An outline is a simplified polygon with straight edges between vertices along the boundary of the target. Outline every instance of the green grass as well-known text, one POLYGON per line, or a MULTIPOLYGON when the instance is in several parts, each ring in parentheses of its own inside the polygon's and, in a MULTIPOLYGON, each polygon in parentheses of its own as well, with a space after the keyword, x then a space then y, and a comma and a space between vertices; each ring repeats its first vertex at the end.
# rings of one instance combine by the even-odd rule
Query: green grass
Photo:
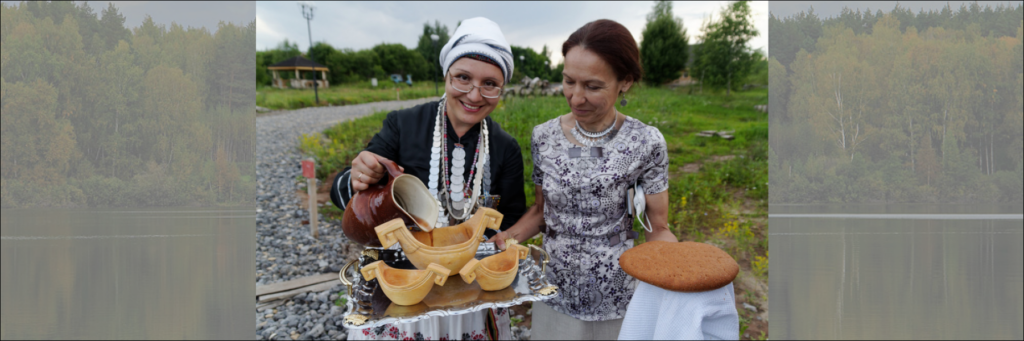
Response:
POLYGON ((323 133, 303 134, 299 140, 299 148, 306 154, 314 157, 317 164, 316 170, 317 178, 324 179, 331 174, 339 171, 350 165, 352 160, 367 144, 376 132, 380 131, 387 112, 381 111, 368 116, 343 122, 328 128, 323 133))
MULTIPOLYGON (((321 106, 326 105, 345 105, 394 100, 398 99, 399 95, 396 91, 396 86, 390 79, 379 82, 376 88, 371 86, 369 82, 352 83, 333 85, 325 89, 321 88, 317 90, 321 106)), ((295 109, 314 106, 315 96, 313 89, 281 89, 270 87, 261 87, 257 89, 256 105, 262 107, 270 109, 295 109)), ((417 82, 411 87, 404 83, 400 85, 400 99, 407 100, 436 96, 433 81, 424 82, 417 82)), ((443 94, 444 86, 439 83, 439 91, 443 94)))

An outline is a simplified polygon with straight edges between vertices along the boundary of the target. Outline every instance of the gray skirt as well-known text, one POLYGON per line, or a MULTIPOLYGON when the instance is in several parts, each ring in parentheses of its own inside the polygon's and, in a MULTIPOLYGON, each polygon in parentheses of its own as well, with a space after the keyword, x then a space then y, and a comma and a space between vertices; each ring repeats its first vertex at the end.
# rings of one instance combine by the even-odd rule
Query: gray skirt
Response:
POLYGON ((537 340, 617 340, 624 319, 619 319, 603 321, 583 321, 554 310, 542 302, 538 301, 533 303, 532 308, 531 339, 537 340))

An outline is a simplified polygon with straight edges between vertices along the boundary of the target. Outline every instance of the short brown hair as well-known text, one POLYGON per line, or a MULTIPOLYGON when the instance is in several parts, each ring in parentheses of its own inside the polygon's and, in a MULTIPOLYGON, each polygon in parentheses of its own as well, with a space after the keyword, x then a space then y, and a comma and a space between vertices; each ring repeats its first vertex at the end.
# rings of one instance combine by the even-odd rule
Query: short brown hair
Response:
POLYGON ((588 23, 577 30, 563 43, 562 51, 563 57, 574 47, 579 46, 593 52, 610 65, 618 80, 621 81, 630 76, 636 84, 641 80, 643 73, 637 44, 628 29, 615 21, 604 19, 600 19, 588 23))

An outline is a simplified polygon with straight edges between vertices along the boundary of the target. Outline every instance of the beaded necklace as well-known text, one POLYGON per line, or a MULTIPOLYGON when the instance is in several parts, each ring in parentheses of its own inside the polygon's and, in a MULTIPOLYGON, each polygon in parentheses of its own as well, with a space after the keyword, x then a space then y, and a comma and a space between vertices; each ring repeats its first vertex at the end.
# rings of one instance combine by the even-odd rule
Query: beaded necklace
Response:
POLYGON ((575 122, 575 127, 570 130, 575 139, 585 146, 589 147, 593 147, 602 145, 610 139, 609 133, 613 130, 617 123, 618 116, 616 113, 613 122, 608 128, 601 132, 591 132, 587 131, 581 127, 578 120, 575 122))
POLYGON ((473 179, 473 188, 469 192, 468 201, 462 202, 467 198, 465 184, 460 182, 464 171, 465 151, 459 146, 451 152, 455 158, 453 162, 459 163, 458 167, 453 163, 453 168, 462 168, 462 171, 454 172, 448 177, 447 134, 446 95, 440 100, 435 123, 431 153, 429 183, 429 190, 437 202, 439 210, 438 220, 434 227, 443 227, 448 225, 449 217, 459 221, 466 220, 481 193, 481 184, 489 149, 489 132, 486 122, 481 122, 481 129, 473 160, 469 167, 477 166, 470 173, 469 179, 473 179), (447 213, 443 203, 447 203, 449 208, 447 213))

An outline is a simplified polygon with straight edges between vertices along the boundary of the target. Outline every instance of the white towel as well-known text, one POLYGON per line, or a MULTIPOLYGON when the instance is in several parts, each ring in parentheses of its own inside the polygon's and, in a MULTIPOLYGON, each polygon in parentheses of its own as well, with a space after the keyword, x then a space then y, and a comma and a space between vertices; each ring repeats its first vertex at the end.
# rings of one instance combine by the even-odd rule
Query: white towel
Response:
POLYGON ((739 319, 735 304, 734 289, 731 283, 724 287, 706 292, 686 293, 666 290, 640 281, 627 309, 618 339, 623 340, 739 340, 739 319))

